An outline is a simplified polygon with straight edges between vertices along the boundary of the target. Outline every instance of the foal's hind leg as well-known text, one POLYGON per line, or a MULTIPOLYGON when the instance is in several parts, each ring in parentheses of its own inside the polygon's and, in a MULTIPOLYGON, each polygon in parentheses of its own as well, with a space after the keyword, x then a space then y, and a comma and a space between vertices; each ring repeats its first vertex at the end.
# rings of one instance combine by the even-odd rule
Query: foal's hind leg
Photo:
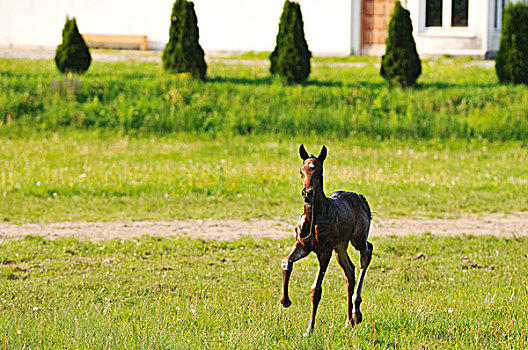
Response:
POLYGON ((345 275, 345 279, 347 286, 348 307, 347 308, 347 319, 345 325, 346 327, 353 326, 353 306, 352 297, 354 292, 355 280, 355 274, 354 272, 355 268, 350 259, 347 253, 348 242, 337 246, 334 250, 337 260, 339 264, 343 270, 345 275))
POLYGON ((283 274, 283 294, 281 298, 280 302, 286 309, 291 305, 291 301, 288 296, 288 288, 290 276, 293 268, 293 263, 298 260, 307 256, 309 252, 304 246, 297 241, 294 245, 290 254, 283 259, 281 263, 281 266, 283 274))
POLYGON ((362 286, 366 271, 371 261, 372 256, 373 246, 370 242, 366 242, 366 247, 360 250, 361 259, 360 257, 361 265, 361 270, 359 275, 357 287, 352 299, 353 303, 353 318, 354 324, 359 324, 362 320, 362 315, 360 309, 360 305, 362 300, 361 297, 362 286))

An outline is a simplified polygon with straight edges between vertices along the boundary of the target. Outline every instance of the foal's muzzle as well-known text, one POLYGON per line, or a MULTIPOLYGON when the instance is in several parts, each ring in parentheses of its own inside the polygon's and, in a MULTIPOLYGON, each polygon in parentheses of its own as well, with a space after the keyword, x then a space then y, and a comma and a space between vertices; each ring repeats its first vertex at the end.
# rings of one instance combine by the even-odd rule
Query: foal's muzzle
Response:
POLYGON ((302 192, 302 196, 305 203, 311 203, 313 199, 313 189, 307 189, 303 188, 302 192))

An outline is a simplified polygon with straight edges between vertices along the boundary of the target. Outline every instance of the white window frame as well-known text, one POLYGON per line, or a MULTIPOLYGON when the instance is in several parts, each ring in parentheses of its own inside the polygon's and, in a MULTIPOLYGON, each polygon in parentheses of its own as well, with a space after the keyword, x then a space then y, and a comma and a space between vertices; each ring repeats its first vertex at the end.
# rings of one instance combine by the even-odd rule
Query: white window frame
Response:
POLYGON ((459 26, 454 27, 451 25, 452 5, 452 0, 442 0, 442 26, 432 27, 426 27, 426 0, 419 0, 420 11, 419 12, 419 33, 426 36, 449 37, 464 37, 471 38, 475 37, 475 13, 478 12, 474 10, 478 0, 468 0, 468 25, 463 27, 459 26))
POLYGON ((499 5, 503 4, 504 2, 504 9, 508 4, 508 0, 494 0, 494 4, 493 2, 494 8, 494 12, 496 8, 496 13, 494 13, 493 24, 494 25, 496 19, 497 23, 497 27, 494 27, 494 34, 499 35, 500 35, 501 31, 503 15, 503 7, 499 5))

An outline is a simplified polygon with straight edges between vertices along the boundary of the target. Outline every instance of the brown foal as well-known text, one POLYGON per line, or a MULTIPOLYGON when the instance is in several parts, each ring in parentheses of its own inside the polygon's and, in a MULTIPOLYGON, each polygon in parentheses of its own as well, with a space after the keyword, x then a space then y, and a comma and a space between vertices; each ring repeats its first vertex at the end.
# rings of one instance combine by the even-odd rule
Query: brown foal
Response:
POLYGON ((283 259, 281 265, 283 273, 283 294, 280 303, 285 307, 289 307, 291 302, 288 296, 288 285, 294 262, 307 256, 312 251, 316 253, 319 263, 319 267, 315 281, 310 290, 312 304, 311 319, 306 333, 311 333, 314 328, 315 318, 322 292, 322 282, 333 251, 341 268, 343 269, 348 290, 348 310, 345 326, 352 326, 362 321, 362 315, 360 311, 362 284, 372 256, 373 245, 367 241, 372 216, 370 208, 365 198, 361 195, 352 192, 336 191, 326 198, 323 187, 323 163, 326 158, 327 150, 324 145, 318 156, 309 155, 302 144, 298 150, 303 163, 300 171, 303 188, 302 195, 304 202, 304 212, 300 217, 295 228, 296 236, 296 241, 290 254, 283 259), (355 268, 347 253, 349 242, 360 252, 361 269, 355 291, 355 268))

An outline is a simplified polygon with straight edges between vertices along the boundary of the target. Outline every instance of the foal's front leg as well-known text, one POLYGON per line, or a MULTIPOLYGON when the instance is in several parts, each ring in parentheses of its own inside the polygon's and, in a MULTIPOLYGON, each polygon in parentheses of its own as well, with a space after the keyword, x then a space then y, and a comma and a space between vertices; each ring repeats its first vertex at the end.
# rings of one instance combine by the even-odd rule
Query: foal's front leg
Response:
POLYGON ((318 254, 319 266, 318 272, 315 280, 312 286, 310 291, 312 303, 312 309, 310 323, 307 329, 307 333, 309 334, 313 331, 315 322, 315 318, 317 311, 318 306, 321 298, 322 290, 322 282, 328 266, 331 256, 331 250, 318 254))
POLYGON ((288 286, 290 277, 293 267, 294 262, 307 256, 309 252, 304 246, 297 241, 294 245, 290 254, 283 259, 281 263, 281 266, 283 274, 283 294, 281 298, 280 302, 286 309, 291 305, 291 301, 288 296, 288 286))

